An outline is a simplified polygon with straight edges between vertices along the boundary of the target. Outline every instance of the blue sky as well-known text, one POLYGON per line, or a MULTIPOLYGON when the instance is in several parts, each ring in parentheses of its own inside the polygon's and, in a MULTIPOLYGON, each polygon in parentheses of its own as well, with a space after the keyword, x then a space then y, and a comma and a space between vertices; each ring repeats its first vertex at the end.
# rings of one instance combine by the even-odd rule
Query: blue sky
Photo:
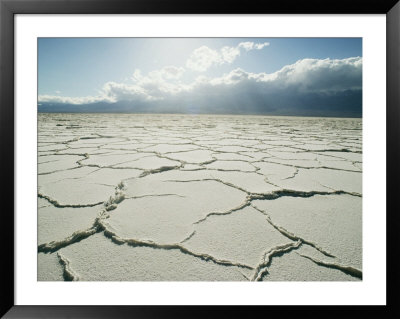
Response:
MULTIPOLYGON (((246 96, 251 98, 253 104, 252 109, 265 114, 272 109, 267 107, 264 113, 262 105, 283 104, 278 108, 294 109, 304 107, 307 103, 307 95, 311 104, 324 104, 325 110, 334 107, 335 102, 352 105, 357 104, 361 107, 360 92, 361 88, 362 46, 362 38, 39 38, 38 43, 38 81, 39 105, 47 104, 50 111, 52 104, 74 105, 73 110, 79 111, 79 105, 86 105, 94 103, 107 103, 111 106, 120 103, 130 101, 133 106, 138 105, 143 109, 147 104, 150 111, 157 103, 157 110, 162 109, 162 100, 167 110, 170 103, 181 104, 189 103, 201 112, 202 105, 222 103, 224 94, 240 91, 242 95, 237 99, 246 104, 246 96), (217 98, 207 100, 206 94, 210 92, 217 98), (285 94, 294 98, 281 100, 285 94), (299 96, 303 102, 297 106, 296 105, 299 96), (351 96, 346 103, 345 96, 351 96), (326 82, 325 88, 320 85, 326 82), (297 85, 293 85, 293 81, 297 81, 297 85), (286 93, 279 91, 284 89, 286 93)), ((225 105, 224 112, 229 112, 229 106, 225 105)), ((207 112, 213 109, 208 107, 207 112)))

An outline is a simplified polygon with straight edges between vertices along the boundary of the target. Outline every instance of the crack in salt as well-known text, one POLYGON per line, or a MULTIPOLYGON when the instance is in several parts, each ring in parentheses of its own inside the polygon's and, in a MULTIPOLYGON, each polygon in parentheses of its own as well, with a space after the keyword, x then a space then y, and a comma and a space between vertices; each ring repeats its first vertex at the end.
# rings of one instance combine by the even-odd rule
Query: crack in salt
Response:
POLYGON ((283 180, 291 179, 295 177, 299 172, 299 169, 296 167, 295 166, 296 171, 292 174, 294 175, 284 178, 283 180))
POLYGON ((193 223, 193 225, 198 224, 205 221, 206 220, 210 217, 213 216, 219 216, 228 215, 234 212, 242 209, 250 205, 250 201, 248 197, 247 200, 243 203, 237 207, 234 208, 226 211, 224 212, 213 212, 209 213, 203 218, 193 223))
POLYGON ((192 251, 178 243, 170 244, 164 244, 158 243, 148 240, 143 240, 130 238, 128 239, 119 237, 115 232, 110 231, 101 219, 97 219, 97 223, 103 231, 104 235, 119 245, 124 244, 135 247, 147 247, 156 249, 169 250, 177 250, 184 254, 186 254, 200 259, 206 261, 210 261, 216 264, 226 266, 233 266, 252 270, 254 268, 248 265, 234 262, 226 260, 222 260, 214 257, 208 254, 202 253, 197 253, 192 251))
POLYGON ((158 197, 171 196, 175 196, 183 198, 187 197, 186 196, 178 194, 172 194, 174 193, 169 194, 167 193, 165 194, 149 194, 134 196, 125 197, 125 199, 136 199, 150 197, 158 197))
POLYGON ((303 241, 299 240, 298 241, 294 243, 290 243, 280 246, 273 248, 264 254, 262 261, 255 269, 255 272, 252 278, 252 281, 262 281, 262 280, 267 273, 268 275, 268 268, 272 262, 273 257, 279 257, 286 253, 287 253, 295 249, 297 249, 301 246, 302 242, 303 241))
POLYGON ((283 235, 288 238, 295 241, 301 241, 301 242, 314 248, 326 256, 335 258, 335 256, 318 246, 317 244, 303 238, 292 233, 288 231, 282 227, 275 224, 267 213, 254 205, 251 205, 252 207, 264 215, 265 215, 267 220, 270 224, 272 226, 277 230, 283 235))
POLYGON ((38 192, 38 197, 44 199, 50 203, 55 207, 60 208, 75 208, 94 207, 103 204, 102 200, 101 202, 85 204, 60 204, 57 200, 53 199, 46 195, 39 193, 38 192))
POLYGON ((121 202, 125 199, 125 195, 122 191, 126 188, 126 184, 122 181, 115 187, 115 193, 114 197, 110 197, 107 201, 99 203, 103 205, 104 209, 100 211, 99 216, 95 220, 90 228, 83 230, 79 230, 67 237, 62 240, 45 243, 38 246, 38 252, 49 253, 55 252, 62 248, 78 242, 91 236, 103 230, 99 226, 98 220, 106 217, 107 213, 105 212, 115 209, 117 204, 121 202))
POLYGON ((146 170, 142 173, 139 175, 139 179, 140 178, 153 174, 161 173, 167 171, 171 170, 175 170, 181 168, 182 164, 181 166, 164 166, 154 169, 146 170))
POLYGON ((95 222, 93 226, 85 230, 77 231, 68 237, 62 240, 58 241, 50 241, 52 242, 42 244, 38 246, 38 252, 47 253, 52 253, 57 251, 60 249, 75 243, 79 242, 84 239, 100 231, 95 222))
POLYGON ((63 277, 65 281, 77 281, 79 280, 79 276, 76 273, 71 267, 70 265, 70 261, 64 256, 60 253, 57 253, 57 256, 59 260, 59 263, 62 265, 63 269, 63 277))
POLYGON ((191 239, 196 233, 196 231, 193 231, 192 233, 188 235, 185 239, 184 239, 179 243, 181 244, 191 239))
POLYGON ((333 269, 336 269, 341 271, 348 275, 361 279, 362 279, 362 271, 353 267, 349 266, 342 265, 337 263, 332 263, 319 260, 312 257, 300 254, 297 254, 312 261, 317 265, 333 269))

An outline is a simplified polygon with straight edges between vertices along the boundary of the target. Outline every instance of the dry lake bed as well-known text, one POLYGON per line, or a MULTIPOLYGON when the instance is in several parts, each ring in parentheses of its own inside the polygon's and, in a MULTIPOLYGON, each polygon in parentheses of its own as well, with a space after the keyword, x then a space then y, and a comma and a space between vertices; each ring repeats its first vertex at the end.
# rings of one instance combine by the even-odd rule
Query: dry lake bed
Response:
POLYGON ((39 113, 38 118, 38 281, 82 280, 89 281, 352 281, 362 279, 362 119, 210 115, 66 114, 51 114, 39 113))

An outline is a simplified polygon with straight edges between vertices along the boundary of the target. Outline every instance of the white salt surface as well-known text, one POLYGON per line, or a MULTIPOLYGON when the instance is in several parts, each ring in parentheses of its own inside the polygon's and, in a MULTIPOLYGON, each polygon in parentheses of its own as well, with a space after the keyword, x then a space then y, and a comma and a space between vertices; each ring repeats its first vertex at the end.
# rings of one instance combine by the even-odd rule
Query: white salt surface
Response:
POLYGON ((83 206, 99 204, 113 194, 113 186, 91 183, 76 179, 66 179, 41 186, 39 184, 39 193, 41 197, 44 197, 56 202, 62 206, 83 206))
POLYGON ((39 158, 38 165, 38 170, 39 174, 41 174, 50 173, 56 171, 61 171, 65 169, 79 167, 77 161, 82 159, 81 157, 77 156, 71 156, 67 155, 63 156, 57 156, 57 159, 53 159, 51 155, 50 156, 46 156, 43 158, 39 158), (49 161, 45 161, 47 160, 45 159, 49 157, 49 161))
POLYGON ((245 280, 280 281, 343 281, 360 280, 362 276, 362 125, 361 119, 343 119, 249 116, 86 114, 39 114, 38 175, 38 281, 68 280, 99 281, 237 281, 245 280))
POLYGON ((192 232, 193 223, 204 217, 210 212, 225 212, 233 206, 238 206, 245 201, 246 194, 236 189, 214 181, 172 182, 146 182, 146 178, 130 182, 126 191, 126 198, 112 213, 107 221, 110 226, 123 238, 143 238, 165 243, 175 243, 182 240, 192 232), (132 220, 137 221, 132 224, 132 220))
POLYGON ((254 166, 244 161, 232 160, 226 161, 228 160, 219 160, 221 161, 211 163, 206 166, 207 168, 220 170, 225 171, 236 171, 253 172, 257 169, 254 166))
POLYGON ((213 160, 212 153, 211 151, 203 150, 196 150, 194 151, 190 151, 177 153, 173 153, 167 154, 170 158, 194 164, 204 163, 205 162, 213 160))
POLYGON ((264 201, 254 200, 253 204, 267 213, 274 223, 303 238, 318 244, 330 253, 337 257, 340 262, 360 269, 362 265, 362 252, 360 248, 362 245, 362 230, 360 226, 362 221, 361 210, 361 198, 344 194, 325 196, 317 195, 308 198, 294 197, 281 197, 274 200, 264 201))
POLYGON ((355 281, 359 279, 346 274, 340 270, 319 266, 312 261, 301 256, 300 253, 305 255, 304 248, 299 248, 298 251, 293 251, 275 259, 268 270, 268 275, 263 278, 263 281, 355 281))
POLYGON ((54 241, 60 241, 69 236, 77 230, 83 230, 91 227, 101 208, 98 206, 92 207, 70 208, 58 208, 51 205, 39 209, 38 218, 38 244, 42 244, 54 241))
POLYGON ((189 239, 185 245, 191 250, 207 252, 221 259, 234 260, 244 264, 248 264, 252 266, 257 265, 266 251, 276 246, 289 243, 291 241, 273 228, 268 222, 265 217, 256 210, 251 207, 246 207, 236 212, 228 215, 213 215, 203 222, 196 225, 195 230, 195 235, 189 239))
POLYGON ((64 281, 63 272, 63 268, 59 261, 56 253, 49 254, 39 253, 38 256, 38 272, 37 277, 38 281, 64 281))
POLYGON ((100 234, 95 234, 87 239, 75 244, 62 249, 62 255, 70 261, 70 264, 79 280, 86 281, 164 281, 168 280, 175 281, 241 281, 246 279, 240 274, 240 268, 236 267, 219 265, 212 262, 208 262, 181 252, 175 249, 155 249, 147 247, 133 247, 126 244, 122 245, 117 245, 100 234))

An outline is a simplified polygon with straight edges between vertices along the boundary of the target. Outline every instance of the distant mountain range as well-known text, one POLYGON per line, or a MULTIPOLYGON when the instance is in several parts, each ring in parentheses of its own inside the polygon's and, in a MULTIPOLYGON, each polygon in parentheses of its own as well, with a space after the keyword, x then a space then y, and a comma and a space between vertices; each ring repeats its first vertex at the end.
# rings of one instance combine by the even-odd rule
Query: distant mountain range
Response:
POLYGON ((113 103, 102 102, 87 104, 68 104, 49 102, 42 102, 38 103, 38 112, 49 113, 177 113, 200 114, 241 114, 307 116, 346 117, 362 117, 362 90, 348 90, 343 92, 324 94, 319 93, 297 94, 288 94, 282 93, 277 95, 266 97, 261 94, 247 95, 217 96, 205 99, 192 97, 184 99, 180 98, 175 100, 146 102, 120 101, 113 103))

